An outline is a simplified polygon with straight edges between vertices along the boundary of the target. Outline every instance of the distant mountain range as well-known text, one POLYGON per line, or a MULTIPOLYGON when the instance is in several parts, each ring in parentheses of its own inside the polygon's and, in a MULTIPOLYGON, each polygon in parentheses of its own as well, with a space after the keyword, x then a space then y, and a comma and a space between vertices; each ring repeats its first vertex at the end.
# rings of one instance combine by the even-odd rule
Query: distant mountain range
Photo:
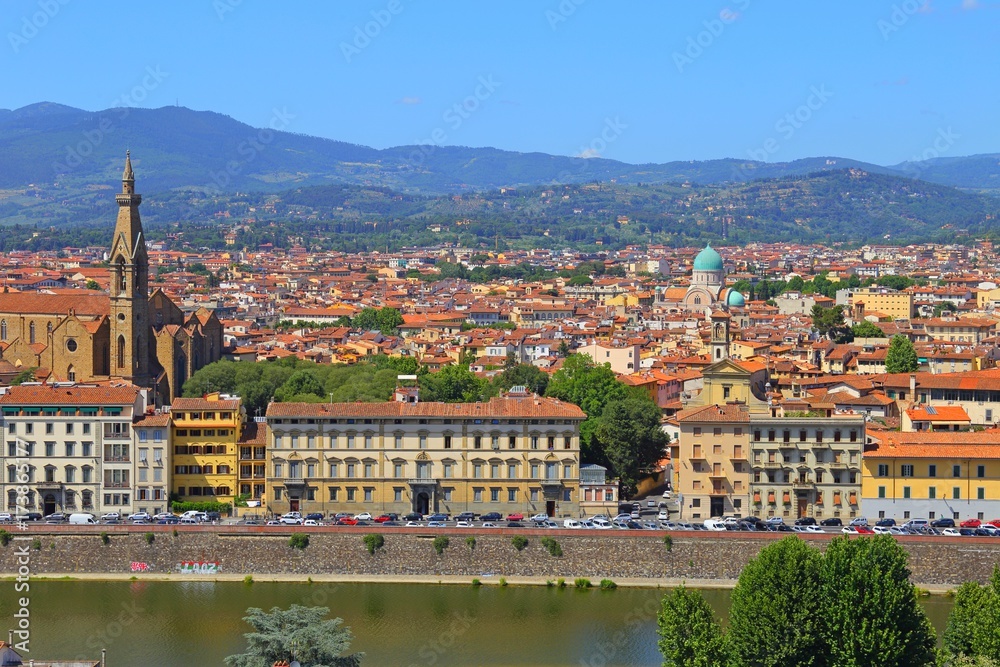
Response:
POLYGON ((733 159, 636 165, 602 158, 579 158, 481 148, 441 146, 404 146, 380 150, 364 146, 281 131, 256 129, 222 114, 176 107, 154 109, 116 108, 92 112, 48 102, 0 112, 0 189, 55 188, 58 196, 71 197, 106 186, 118 187, 125 146, 130 148, 142 193, 191 188, 217 194, 241 191, 277 192, 305 186, 336 184, 387 187, 400 192, 429 195, 488 190, 504 186, 529 187, 549 184, 614 181, 624 184, 694 183, 706 185, 800 176, 817 172, 858 168, 870 173, 913 178, 970 191, 1000 194, 1000 154, 978 155, 881 166, 840 157, 817 157, 776 164, 733 159))

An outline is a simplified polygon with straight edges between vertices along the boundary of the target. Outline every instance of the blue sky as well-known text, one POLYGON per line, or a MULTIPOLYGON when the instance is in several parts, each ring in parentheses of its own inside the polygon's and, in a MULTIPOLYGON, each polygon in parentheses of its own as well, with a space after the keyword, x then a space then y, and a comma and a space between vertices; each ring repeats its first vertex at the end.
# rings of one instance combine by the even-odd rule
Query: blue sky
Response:
POLYGON ((121 103, 150 108, 173 104, 223 113, 255 126, 266 126, 280 110, 286 130, 379 147, 427 142, 573 155, 596 155, 635 163, 737 157, 779 161, 834 154, 888 165, 912 158, 999 152, 1000 0, 871 0, 860 2, 752 0, 612 3, 595 0, 479 1, 378 0, 374 2, 313 2, 246 0, 133 1, 4 0, 0 23, 0 108, 14 108, 46 100, 97 111, 121 103))

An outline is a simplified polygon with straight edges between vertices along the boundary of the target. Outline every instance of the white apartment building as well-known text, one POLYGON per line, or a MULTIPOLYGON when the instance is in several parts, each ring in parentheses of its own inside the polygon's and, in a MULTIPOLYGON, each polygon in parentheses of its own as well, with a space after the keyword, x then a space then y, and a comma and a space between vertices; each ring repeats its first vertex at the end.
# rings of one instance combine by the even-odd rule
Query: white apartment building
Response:
POLYGON ((42 513, 83 511, 97 514, 114 511, 126 514, 136 509, 134 419, 144 414, 147 400, 145 391, 133 386, 42 385, 33 383, 8 388, 0 398, 5 444, 2 464, 5 469, 0 490, 7 500, 7 511, 42 513), (18 499, 18 487, 28 487, 27 495, 18 499))

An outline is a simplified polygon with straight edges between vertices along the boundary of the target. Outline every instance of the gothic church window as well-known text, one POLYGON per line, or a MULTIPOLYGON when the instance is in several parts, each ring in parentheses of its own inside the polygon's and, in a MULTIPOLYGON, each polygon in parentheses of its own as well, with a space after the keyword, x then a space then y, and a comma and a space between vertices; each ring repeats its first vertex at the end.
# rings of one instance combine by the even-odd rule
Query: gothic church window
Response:
POLYGON ((0 340, 6 341, 8 336, 8 332, 6 320, 2 320, 0 323, 0 340))
POLYGON ((36 341, 36 334, 35 323, 31 322, 29 325, 29 344, 34 344, 36 341))
POLYGON ((117 346, 117 366, 122 369, 125 365, 125 346, 126 344, 124 335, 120 335, 118 339, 117 346))

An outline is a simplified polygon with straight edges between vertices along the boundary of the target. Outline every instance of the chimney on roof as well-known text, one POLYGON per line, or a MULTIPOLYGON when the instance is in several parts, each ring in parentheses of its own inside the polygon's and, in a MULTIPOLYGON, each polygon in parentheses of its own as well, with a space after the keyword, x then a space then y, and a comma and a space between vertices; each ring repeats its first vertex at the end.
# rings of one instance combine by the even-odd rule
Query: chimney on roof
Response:
POLYGON ((909 377, 910 400, 915 402, 916 398, 916 394, 915 390, 916 384, 916 375, 911 373, 909 377))

